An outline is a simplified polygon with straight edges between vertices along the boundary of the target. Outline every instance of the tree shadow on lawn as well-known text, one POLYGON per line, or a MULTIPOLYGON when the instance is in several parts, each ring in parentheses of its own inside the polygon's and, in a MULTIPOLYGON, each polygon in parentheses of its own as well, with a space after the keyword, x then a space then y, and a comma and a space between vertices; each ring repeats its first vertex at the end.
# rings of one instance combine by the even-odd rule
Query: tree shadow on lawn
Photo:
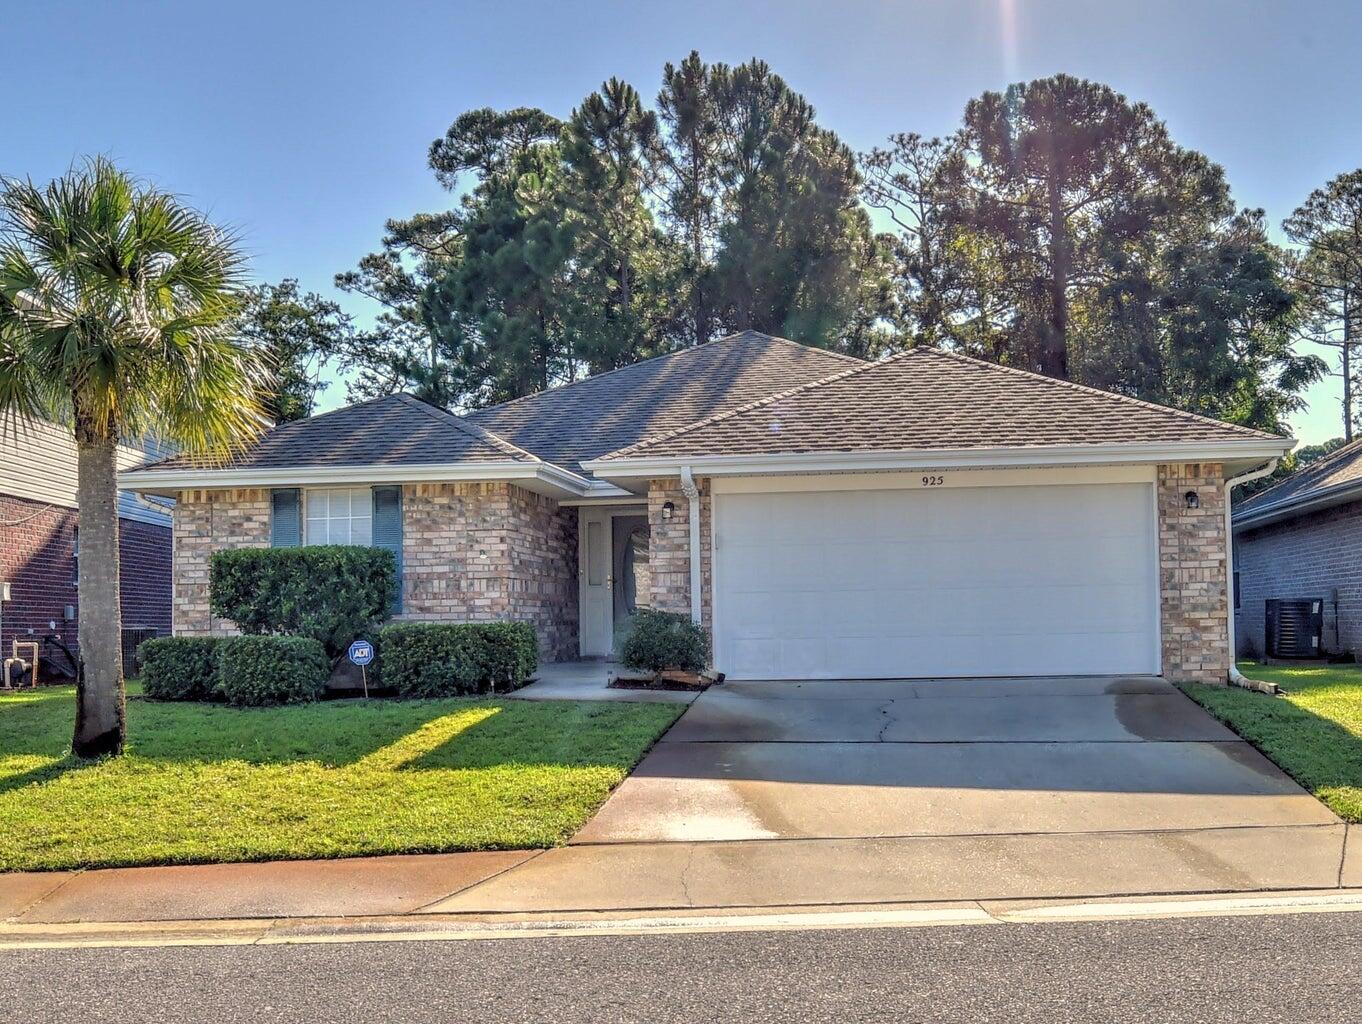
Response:
MULTIPOLYGON (((144 760, 193 764, 237 762, 263 766, 314 762, 326 768, 378 771, 474 769, 508 765, 631 767, 676 716, 669 706, 512 701, 472 698, 434 700, 356 700, 262 709, 235 709, 212 704, 130 701, 128 754, 144 760)), ((0 704, 0 774, 7 757, 52 757, 48 763, 0 776, 0 794, 54 780, 73 771, 97 770, 101 762, 83 762, 68 756, 75 701, 55 698, 25 709, 24 719, 8 718, 0 704)))

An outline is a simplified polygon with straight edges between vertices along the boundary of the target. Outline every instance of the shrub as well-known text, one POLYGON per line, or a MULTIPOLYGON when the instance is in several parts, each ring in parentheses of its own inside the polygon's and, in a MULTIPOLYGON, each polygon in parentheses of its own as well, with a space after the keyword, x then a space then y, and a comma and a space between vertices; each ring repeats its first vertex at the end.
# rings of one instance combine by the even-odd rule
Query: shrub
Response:
POLYGON ((247 635, 282 634, 308 636, 321 642, 332 659, 342 654, 354 638, 386 618, 397 594, 396 560, 387 549, 353 546, 326 545, 304 547, 225 550, 212 554, 210 572, 210 602, 213 613, 231 620, 247 635))
POLYGON ((172 701, 205 701, 214 697, 217 680, 217 650, 222 638, 212 637, 164 637, 145 640, 138 648, 138 655, 142 663, 142 678, 145 696, 153 699, 172 701))
POLYGON ((407 697, 439 697, 472 694, 519 687, 533 674, 539 661, 536 631, 529 623, 481 623, 447 624, 405 623, 386 626, 379 633, 378 653, 382 666, 383 685, 407 697))
POLYGON ((218 690, 228 703, 238 706, 258 706, 307 702, 318 699, 324 691, 330 671, 330 662, 321 643, 309 637, 293 636, 238 636, 220 641, 218 656, 218 690))
POLYGON ((687 671, 698 671, 704 668, 709 659, 709 639, 707 633, 686 615, 648 609, 638 609, 630 627, 619 643, 618 655, 624 665, 635 670, 657 672, 672 669, 687 671))

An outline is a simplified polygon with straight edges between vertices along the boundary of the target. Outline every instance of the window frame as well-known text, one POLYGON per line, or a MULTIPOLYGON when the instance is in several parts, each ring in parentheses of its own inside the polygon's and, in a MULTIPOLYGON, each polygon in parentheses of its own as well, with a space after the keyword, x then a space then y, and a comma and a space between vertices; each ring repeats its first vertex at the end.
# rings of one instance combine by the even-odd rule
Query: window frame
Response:
POLYGON ((359 485, 355 486, 324 486, 303 488, 301 513, 302 527, 301 547, 338 543, 330 540, 331 524, 334 518, 331 513, 330 494, 339 491, 349 492, 349 513, 345 518, 348 523, 348 534, 351 539, 343 542, 347 545, 373 547, 373 485, 359 485), (327 538, 315 541, 312 537, 312 523, 315 517, 311 516, 311 505, 314 495, 327 494, 327 510, 325 518, 327 538), (353 524, 356 519, 368 520, 368 538, 361 544, 353 540, 353 524), (355 496, 362 492, 365 497, 367 513, 362 516, 355 516, 354 511, 355 496))

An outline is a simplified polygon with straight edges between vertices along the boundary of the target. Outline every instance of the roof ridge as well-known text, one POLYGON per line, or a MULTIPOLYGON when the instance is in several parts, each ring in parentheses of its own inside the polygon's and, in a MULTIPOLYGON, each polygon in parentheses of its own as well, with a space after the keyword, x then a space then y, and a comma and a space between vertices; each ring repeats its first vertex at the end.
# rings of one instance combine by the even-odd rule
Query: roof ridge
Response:
POLYGON ((1087 393, 1115 399, 1149 409, 1242 432, 1256 437, 1277 439, 1283 436, 1218 419, 1116 392, 1110 391, 1062 378, 1054 377, 1038 372, 981 359, 956 352, 939 349, 930 349, 933 353, 970 364, 998 370, 1044 382, 1049 382, 1087 393))
POLYGON ((647 445, 671 439, 693 430, 721 421, 786 398, 807 390, 833 382, 900 359, 916 349, 916 347, 879 361, 858 361, 859 365, 851 367, 846 370, 750 402, 726 412, 716 414, 670 430, 643 438, 627 446, 600 456, 601 461, 624 457, 647 445))
POLYGON ((774 341, 861 364, 866 361, 845 354, 804 344, 790 339, 749 329, 735 332, 713 339, 701 345, 692 345, 671 352, 667 352, 575 380, 500 403, 470 411, 469 416, 503 409, 532 401, 550 394, 556 394, 575 386, 598 380, 657 361, 674 358, 697 352, 712 346, 732 342, 749 336, 774 341))
POLYGON ((539 457, 503 438, 499 435, 476 424, 468 422, 463 418, 452 412, 404 392, 396 392, 396 396, 404 400, 406 404, 413 405, 429 416, 443 421, 477 439, 490 444, 510 454, 535 462, 544 462, 539 457))

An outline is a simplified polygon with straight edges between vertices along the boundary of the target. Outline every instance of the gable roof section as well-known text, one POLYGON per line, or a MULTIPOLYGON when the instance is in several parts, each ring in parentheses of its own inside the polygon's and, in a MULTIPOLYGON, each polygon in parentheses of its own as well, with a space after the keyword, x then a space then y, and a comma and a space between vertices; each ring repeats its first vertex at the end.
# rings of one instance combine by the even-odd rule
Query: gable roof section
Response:
POLYGON ((1262 525, 1349 500, 1362 500, 1362 438, 1342 447, 1286 478, 1274 486, 1257 494, 1235 506, 1233 512, 1234 525, 1236 529, 1262 525))
POLYGON ((464 419, 405 394, 393 394, 272 428, 245 450, 223 460, 177 455, 144 468, 148 470, 211 469, 254 470, 302 467, 387 466, 462 463, 540 462, 535 456, 464 419))
POLYGON ((466 419, 558 466, 580 472, 581 463, 652 436, 747 405, 756 400, 868 364, 857 359, 751 331, 719 338, 704 345, 661 356, 497 406, 469 413, 466 419))
POLYGON ((595 463, 596 471, 609 476, 609 464, 632 460, 667 458, 989 449, 1037 449, 1051 447, 1204 442, 1280 442, 1276 436, 1073 383, 929 348, 916 348, 882 362, 864 364, 828 378, 662 434, 606 455, 595 463))

